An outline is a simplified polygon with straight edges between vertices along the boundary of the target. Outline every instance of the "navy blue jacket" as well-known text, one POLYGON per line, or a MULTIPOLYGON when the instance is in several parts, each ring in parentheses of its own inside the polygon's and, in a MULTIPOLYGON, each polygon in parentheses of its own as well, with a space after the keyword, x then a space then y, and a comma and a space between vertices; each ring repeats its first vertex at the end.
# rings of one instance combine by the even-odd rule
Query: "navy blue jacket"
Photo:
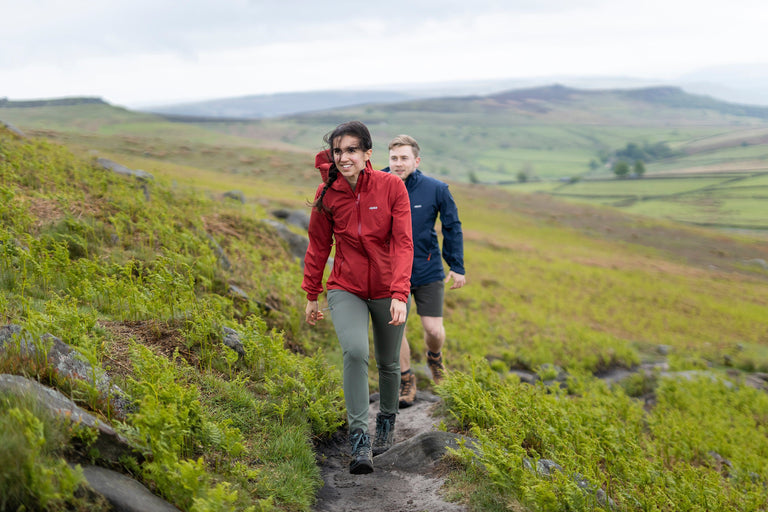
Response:
MULTIPOLYGON (((414 254, 411 281, 411 287, 418 286, 445 279, 445 277, 435 225, 439 214, 443 239, 442 257, 453 272, 464 276, 465 272, 463 258, 463 235, 456 205, 446 183, 425 175, 417 169, 404 181, 410 198, 414 254)), ((389 166, 381 171, 389 172, 389 166)))

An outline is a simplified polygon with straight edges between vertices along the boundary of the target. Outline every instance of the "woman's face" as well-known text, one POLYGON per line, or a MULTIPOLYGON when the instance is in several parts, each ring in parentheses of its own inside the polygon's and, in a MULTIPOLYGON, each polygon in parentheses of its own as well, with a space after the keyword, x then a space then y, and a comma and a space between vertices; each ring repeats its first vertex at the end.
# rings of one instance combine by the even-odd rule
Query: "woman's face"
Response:
POLYGON ((370 158, 372 154, 372 149, 364 151, 358 138, 350 135, 344 135, 333 140, 333 154, 334 162, 341 175, 352 184, 356 183, 358 177, 361 171, 366 167, 366 163, 370 158))

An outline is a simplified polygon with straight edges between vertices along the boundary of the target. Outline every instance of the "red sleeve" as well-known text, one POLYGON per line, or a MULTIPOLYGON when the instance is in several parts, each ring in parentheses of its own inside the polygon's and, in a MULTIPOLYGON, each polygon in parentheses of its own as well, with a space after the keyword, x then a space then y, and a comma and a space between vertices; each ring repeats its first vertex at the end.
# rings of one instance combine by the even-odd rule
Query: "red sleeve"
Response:
POLYGON ((393 264, 393 277, 390 286, 391 297, 403 301, 407 301, 410 291, 410 282, 413 260, 413 245, 410 200, 404 182, 394 175, 392 195, 393 199, 392 210, 393 221, 392 228, 392 243, 390 247, 390 257, 393 264))
MULTIPOLYGON (((302 288, 307 294, 307 300, 316 300, 323 291, 322 280, 326 264, 332 248, 333 234, 331 221, 327 215, 312 208, 308 230, 309 243, 305 256, 302 288)), ((324 185, 318 187, 315 198, 319 197, 324 185)))

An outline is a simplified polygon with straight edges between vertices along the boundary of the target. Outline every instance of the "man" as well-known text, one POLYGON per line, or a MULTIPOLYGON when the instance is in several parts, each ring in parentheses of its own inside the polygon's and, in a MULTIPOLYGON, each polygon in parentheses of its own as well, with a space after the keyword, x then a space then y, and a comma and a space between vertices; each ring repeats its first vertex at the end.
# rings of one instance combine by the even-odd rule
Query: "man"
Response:
MULTIPOLYGON (((434 382, 439 385, 445 373, 442 355, 442 348, 446 337, 443 320, 444 285, 453 279, 450 289, 459 289, 466 283, 463 261, 463 234, 456 206, 447 184, 422 174, 418 167, 420 163, 420 149, 416 140, 407 135, 398 135, 389 144, 389 167, 383 171, 397 175, 404 180, 410 198, 414 249, 414 257, 411 279, 411 293, 422 323, 427 351, 427 362, 434 382), (442 256, 449 268, 449 273, 445 275, 435 226, 438 214, 441 222, 443 239, 442 256)), ((401 381, 399 407, 410 407, 416 399, 416 377, 411 369, 410 360, 411 351, 404 331, 400 353, 401 381)))

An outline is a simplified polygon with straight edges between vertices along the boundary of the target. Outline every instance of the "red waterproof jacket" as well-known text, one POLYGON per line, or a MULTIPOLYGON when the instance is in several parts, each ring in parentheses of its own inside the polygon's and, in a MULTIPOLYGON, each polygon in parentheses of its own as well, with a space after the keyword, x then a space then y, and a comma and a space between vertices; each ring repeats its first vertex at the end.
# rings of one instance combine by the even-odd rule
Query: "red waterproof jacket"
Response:
MULTIPOLYGON (((323 291, 322 280, 325 266, 335 241, 336 246, 332 270, 326 284, 327 288, 345 290, 363 299, 396 298, 405 302, 409 296, 413 254, 412 228, 409 197, 403 181, 395 175, 374 171, 369 162, 360 174, 354 191, 341 175, 326 192, 322 202, 332 213, 312 210, 308 231, 309 245, 306 253, 302 289, 306 291, 308 300, 315 300, 323 291)), ((316 200, 325 185, 321 184, 316 191, 316 200)), ((323 173, 323 167, 316 165, 323 173)))

